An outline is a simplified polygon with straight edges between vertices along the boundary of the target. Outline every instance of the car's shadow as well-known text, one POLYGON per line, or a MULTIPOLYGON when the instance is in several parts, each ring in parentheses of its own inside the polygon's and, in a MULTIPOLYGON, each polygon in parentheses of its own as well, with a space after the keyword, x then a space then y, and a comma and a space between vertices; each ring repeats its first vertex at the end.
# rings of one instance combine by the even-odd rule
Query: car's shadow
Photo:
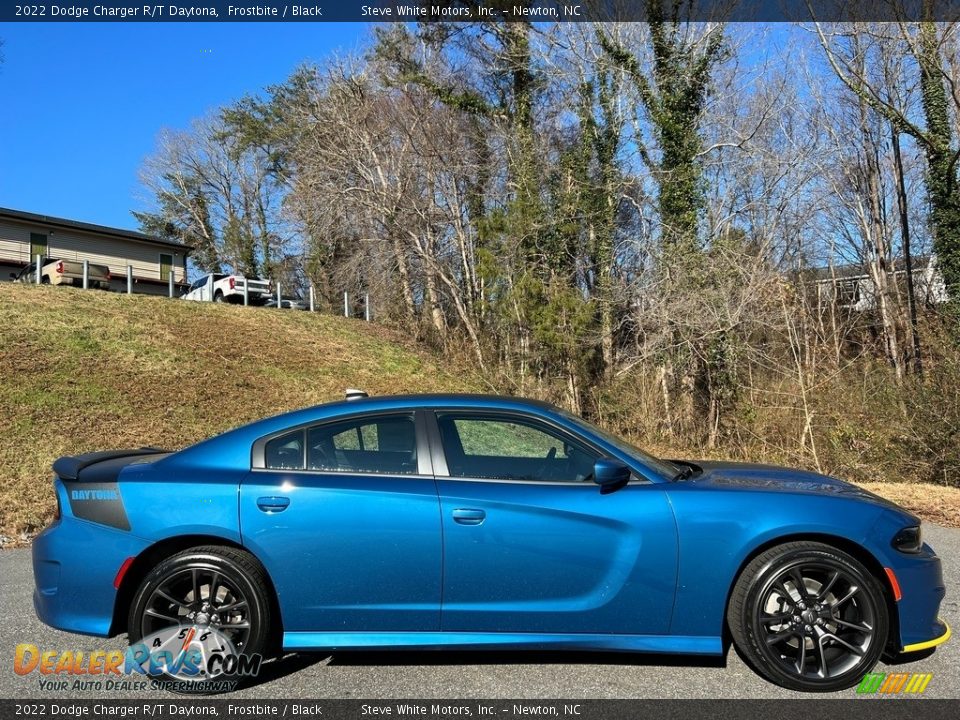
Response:
POLYGON ((489 650, 461 651, 377 651, 341 652, 329 655, 329 665, 353 666, 470 665, 548 665, 552 664, 571 665, 575 664, 598 665, 647 665, 693 667, 725 667, 726 656, 705 656, 670 654, 587 651, 537 651, 529 650, 493 651, 489 650))
POLYGON ((257 676, 244 682, 244 687, 252 687, 277 680, 324 662, 330 666, 355 667, 458 666, 507 665, 596 665, 653 666, 723 668, 727 665, 726 655, 710 656, 574 651, 442 651, 395 651, 374 650, 370 651, 345 651, 334 653, 289 653, 264 663, 257 676))

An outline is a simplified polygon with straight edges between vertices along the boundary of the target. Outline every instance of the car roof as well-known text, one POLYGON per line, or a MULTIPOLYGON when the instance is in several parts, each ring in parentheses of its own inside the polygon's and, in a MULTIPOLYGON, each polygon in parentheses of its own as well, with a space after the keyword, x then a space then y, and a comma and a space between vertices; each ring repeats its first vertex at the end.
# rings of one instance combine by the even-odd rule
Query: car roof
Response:
POLYGON ((557 410, 555 406, 547 402, 528 398, 490 394, 454 393, 411 393, 391 395, 371 396, 323 404, 314 407, 325 408, 334 405, 342 405, 346 408, 358 408, 367 406, 373 408, 385 407, 398 408, 404 407, 419 408, 463 406, 474 407, 488 407, 527 406, 547 410, 557 410))

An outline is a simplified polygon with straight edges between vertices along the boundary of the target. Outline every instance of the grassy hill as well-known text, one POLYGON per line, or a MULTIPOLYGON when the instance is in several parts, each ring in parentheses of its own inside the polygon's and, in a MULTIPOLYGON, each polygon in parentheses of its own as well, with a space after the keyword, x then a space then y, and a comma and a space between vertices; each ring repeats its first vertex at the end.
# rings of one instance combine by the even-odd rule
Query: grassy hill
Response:
POLYGON ((176 449, 245 422, 283 411, 341 398, 346 386, 360 387, 374 394, 437 391, 482 391, 479 379, 460 369, 448 370, 441 359, 424 352, 401 335, 361 321, 316 314, 179 301, 153 297, 1 283, 0 292, 0 547, 21 541, 47 523, 53 508, 50 465, 57 456, 100 449, 149 445, 176 449))
MULTIPOLYGON (((102 449, 152 445, 175 449, 252 420, 291 409, 341 398, 346 386, 360 387, 374 394, 439 391, 484 391, 490 389, 475 372, 428 353, 406 337, 373 324, 326 315, 177 301, 162 298, 0 283, 0 547, 21 544, 47 523, 54 509, 50 465, 58 456, 102 449)), ((923 483, 873 482, 864 485, 935 522, 960 527, 960 489, 923 483)), ((669 458, 699 455, 688 447, 653 447, 669 458)), ((758 462, 777 458, 750 457, 758 462)))

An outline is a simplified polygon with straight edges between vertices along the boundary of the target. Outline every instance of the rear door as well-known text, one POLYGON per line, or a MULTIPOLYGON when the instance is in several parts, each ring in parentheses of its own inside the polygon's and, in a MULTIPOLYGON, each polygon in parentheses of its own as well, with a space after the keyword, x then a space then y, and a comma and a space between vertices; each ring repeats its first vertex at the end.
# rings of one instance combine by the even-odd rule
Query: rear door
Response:
POLYGON ((464 632, 663 634, 669 629, 676 582, 677 540, 674 518, 664 492, 655 484, 640 480, 607 494, 592 482, 592 467, 600 452, 582 439, 544 420, 523 415, 470 411, 436 412, 430 441, 442 451, 433 456, 443 520, 444 554, 442 630, 464 632))
POLYGON ((240 512, 243 541, 264 561, 280 597, 285 633, 409 631, 439 630, 441 582, 441 532, 438 499, 421 415, 412 411, 360 415, 278 433, 258 441, 253 448, 253 469, 241 489, 240 512))

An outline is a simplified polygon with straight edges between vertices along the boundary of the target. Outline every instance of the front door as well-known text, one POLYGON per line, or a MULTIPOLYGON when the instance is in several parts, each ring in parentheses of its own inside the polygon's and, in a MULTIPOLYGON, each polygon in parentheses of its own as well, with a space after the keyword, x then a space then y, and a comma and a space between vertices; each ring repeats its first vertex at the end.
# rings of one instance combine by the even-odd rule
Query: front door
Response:
POLYGON ((606 495, 592 480, 593 463, 600 454, 568 432, 524 416, 452 411, 436 413, 435 443, 439 439, 449 475, 442 478, 442 468, 436 468, 443 522, 444 558, 442 630, 465 632, 664 634, 669 629, 676 582, 677 538, 673 515, 664 492, 655 484, 639 480, 606 495))
POLYGON ((441 526, 436 489, 425 447, 426 441, 413 412, 359 416, 291 430, 265 439, 254 446, 253 469, 241 488, 240 513, 243 541, 268 567, 280 600, 284 633, 337 632, 435 631, 439 630, 441 583, 441 526))

